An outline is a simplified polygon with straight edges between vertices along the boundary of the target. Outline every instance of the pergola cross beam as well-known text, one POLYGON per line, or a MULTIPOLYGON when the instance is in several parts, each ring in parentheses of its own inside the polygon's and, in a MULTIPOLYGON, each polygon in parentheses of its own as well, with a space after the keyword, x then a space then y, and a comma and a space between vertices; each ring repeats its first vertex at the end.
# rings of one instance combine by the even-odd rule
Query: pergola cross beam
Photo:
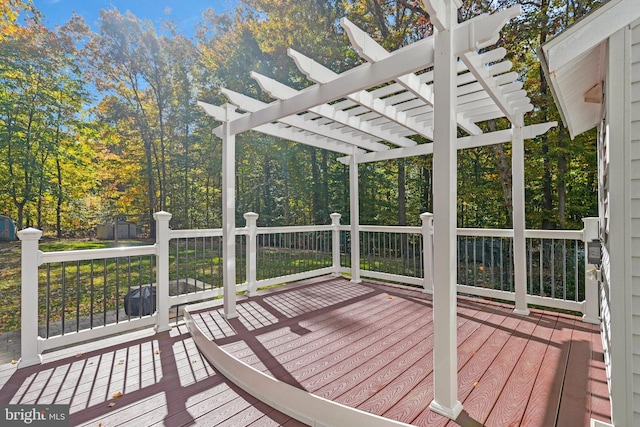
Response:
MULTIPOLYGON (((399 136, 379 126, 372 124, 371 121, 364 121, 360 120, 350 111, 345 111, 340 109, 335 105, 331 105, 326 103, 308 109, 308 111, 331 120, 332 121, 370 135, 398 146, 411 146, 416 144, 414 140, 399 136)), ((265 91, 273 97, 282 101, 287 100, 299 95, 303 91, 298 91, 272 79, 252 71, 251 75, 265 91)))
MULTIPOLYGON (((397 108, 391 105, 379 98, 374 98, 366 89, 346 95, 346 98, 386 118, 402 127, 407 128, 400 115, 401 111, 397 108)), ((339 74, 335 73, 322 65, 292 49, 288 49, 289 56, 293 58, 300 71, 302 72, 311 80, 321 84, 325 84, 340 78, 339 74)), ((433 137, 430 133, 425 134, 423 129, 409 128, 412 133, 420 134, 430 139, 433 137)), ((402 146, 414 146, 416 141, 408 140, 408 143, 396 144, 402 146)))
MULTIPOLYGON (((341 18, 341 25, 345 30, 352 44, 360 55, 362 57, 369 62, 374 62, 388 57, 391 54, 363 31, 346 18, 341 18)), ((395 81, 412 93, 420 100, 433 108, 433 91, 430 85, 421 82, 419 76, 412 74, 397 77, 395 81)), ((483 132, 476 124, 465 119, 462 115, 457 116, 458 127, 459 126, 471 135, 478 135, 483 132)))
MULTIPOLYGON (((276 124, 271 123, 258 126, 252 130, 266 134, 322 149, 333 151, 346 155, 362 154, 366 151, 354 147, 353 145, 338 141, 329 138, 321 139, 317 137, 312 137, 300 131, 295 132, 288 128, 280 127, 276 124)), ((226 111, 222 108, 214 105, 198 101, 198 105, 210 116, 219 121, 225 122, 225 115, 235 120, 243 115, 232 110, 226 111)), ((223 125, 213 130, 214 134, 224 140, 224 132, 223 125)), ((234 108, 238 106, 233 105, 234 108)))
MULTIPOLYGON (((389 149, 389 147, 381 143, 373 141, 360 135, 356 137, 343 131, 334 129, 328 126, 317 123, 318 121, 308 120, 298 115, 294 115, 283 118, 279 122, 319 136, 325 138, 346 144, 351 144, 373 151, 384 151, 389 149)), ((249 112, 254 112, 266 107, 268 104, 239 93, 224 88, 220 91, 227 96, 232 103, 249 112)), ((353 128, 349 128, 353 134, 353 128)))

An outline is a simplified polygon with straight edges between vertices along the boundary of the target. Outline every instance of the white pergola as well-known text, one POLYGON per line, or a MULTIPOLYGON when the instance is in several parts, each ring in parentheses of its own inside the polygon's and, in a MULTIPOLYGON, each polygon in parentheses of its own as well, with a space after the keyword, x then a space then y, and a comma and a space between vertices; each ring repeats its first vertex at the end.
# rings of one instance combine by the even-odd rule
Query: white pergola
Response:
MULTIPOLYGON (((490 48, 498 40, 499 32, 508 20, 520 14, 519 5, 497 13, 482 15, 461 23, 457 23, 457 10, 461 5, 461 0, 423 0, 435 30, 434 35, 392 52, 387 51, 347 19, 340 20, 353 46, 366 62, 340 75, 294 50, 287 51, 298 67, 314 84, 300 91, 255 72, 251 75, 275 101, 266 103, 227 89, 221 89, 231 103, 221 106, 199 103, 206 113, 224 123, 213 132, 223 139, 223 217, 224 313, 229 318, 236 317, 235 268, 235 135, 252 130, 344 154, 340 161, 350 166, 350 224, 352 236, 359 236, 358 164, 433 153, 434 247, 433 278, 434 332, 434 398, 431 409, 452 419, 460 414, 463 406, 457 399, 456 275, 457 257, 456 248, 457 150, 512 141, 514 260, 516 297, 515 312, 525 315, 529 313, 526 302, 526 287, 524 191, 524 140, 538 136, 555 126, 556 122, 524 126, 523 115, 534 109, 515 72, 510 71, 512 64, 504 59, 507 51, 503 48, 490 48), (485 134, 477 123, 504 117, 512 124, 510 129, 485 134), (433 142, 419 144, 411 139, 411 135, 419 135, 433 142), (457 128, 463 129, 469 136, 457 138, 457 128)), ((352 282, 360 282, 359 245, 351 245, 352 282)))

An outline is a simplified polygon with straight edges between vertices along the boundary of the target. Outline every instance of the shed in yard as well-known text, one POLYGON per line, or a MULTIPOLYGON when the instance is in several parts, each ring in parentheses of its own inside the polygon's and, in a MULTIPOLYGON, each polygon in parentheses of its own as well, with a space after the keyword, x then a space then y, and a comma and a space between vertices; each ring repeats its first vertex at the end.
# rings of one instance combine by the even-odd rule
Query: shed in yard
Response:
POLYGON ((0 240, 5 241, 16 240, 16 226, 13 220, 9 216, 0 215, 0 240))
POLYGON ((117 239, 133 239, 137 238, 137 228, 136 224, 129 222, 121 221, 116 222, 109 222, 97 225, 97 238, 103 240, 114 240, 116 237, 115 230, 118 229, 117 239))

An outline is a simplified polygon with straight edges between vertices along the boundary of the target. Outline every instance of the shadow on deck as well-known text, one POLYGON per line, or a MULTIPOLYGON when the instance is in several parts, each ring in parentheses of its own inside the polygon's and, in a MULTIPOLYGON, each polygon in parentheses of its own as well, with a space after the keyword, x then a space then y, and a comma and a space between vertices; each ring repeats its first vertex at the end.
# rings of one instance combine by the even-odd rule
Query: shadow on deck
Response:
POLYGON ((183 325, 168 332, 154 334, 151 329, 98 341, 58 352, 44 355, 44 364, 18 369, 12 364, 0 365, 0 404, 59 404, 70 405, 70 426, 156 426, 216 425, 243 426, 300 426, 304 425, 262 403, 236 386, 213 368, 198 351, 183 325))
MULTIPOLYGON (((302 286, 282 288, 239 302, 237 319, 225 320, 220 307, 191 312, 191 321, 207 340, 223 350, 222 359, 228 354, 259 372, 312 395, 402 423, 424 426, 519 426, 588 426, 590 418, 610 421, 610 407, 598 326, 581 322, 577 317, 534 309, 527 318, 514 314, 510 305, 463 297, 458 297, 458 397, 465 408, 455 423, 429 410, 433 396, 433 330, 431 297, 413 289, 372 282, 354 285, 343 278, 321 278, 302 286)), ((242 373, 235 381, 275 407, 308 423, 323 420, 310 415, 299 417, 300 407, 289 407, 268 392, 259 392, 263 379, 242 373)), ((233 379, 235 370, 225 368, 224 363, 218 366, 233 379)), ((209 348, 200 348, 216 363, 216 356, 209 355, 209 348)), ((273 385, 266 384, 265 390, 273 390, 273 385)))
MULTIPOLYGON (((308 394, 401 423, 429 426, 552 426, 587 426, 590 418, 609 422, 610 410, 599 329, 575 317, 535 309, 528 317, 514 315, 509 305, 462 297, 458 298, 458 396, 465 409, 455 423, 426 409, 433 397, 433 331, 431 298, 417 290, 371 282, 355 285, 342 278, 325 277, 279 288, 238 302, 238 318, 226 321, 219 306, 190 312, 194 323, 212 344, 254 369, 308 394)), ((70 404, 70 425, 139 426, 228 425, 238 426, 305 425, 277 410, 277 389, 264 403, 233 383, 210 364, 196 346, 183 324, 159 335, 147 330, 115 337, 45 355, 43 364, 17 370, 14 364, 0 365, 0 404, 70 404)))

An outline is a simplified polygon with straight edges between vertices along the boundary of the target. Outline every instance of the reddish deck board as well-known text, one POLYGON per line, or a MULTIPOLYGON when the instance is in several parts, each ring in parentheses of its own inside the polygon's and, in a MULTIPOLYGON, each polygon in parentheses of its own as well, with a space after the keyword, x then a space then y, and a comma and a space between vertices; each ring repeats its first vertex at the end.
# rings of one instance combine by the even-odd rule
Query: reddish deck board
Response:
POLYGON ((0 404, 16 403, 33 404, 70 404, 70 424, 84 426, 128 426, 133 425, 148 426, 156 424, 170 426, 197 425, 283 425, 298 426, 302 424, 258 401, 236 386, 215 370, 198 351, 183 326, 168 332, 132 339, 127 335, 74 348, 74 352, 61 352, 62 356, 46 355, 50 361, 40 365, 19 369, 2 367, 4 379, 0 389, 0 404), (117 391, 124 393, 118 398, 112 398, 117 391))
MULTIPOLYGON (((459 420, 453 421, 429 411, 428 406, 433 398, 433 330, 431 298, 419 291, 398 286, 367 282, 356 286, 341 278, 331 278, 289 291, 277 289, 239 304, 240 318, 225 324, 218 310, 195 313, 195 317, 216 342, 241 360, 283 381, 331 400, 387 417, 420 426, 471 425, 518 425, 547 426, 572 415, 563 408, 574 408, 569 399, 573 393, 585 395, 585 383, 592 390, 580 408, 590 414, 597 408, 598 419, 608 421, 609 413, 605 376, 602 367, 602 352, 597 329, 575 317, 537 310, 525 317, 513 314, 511 305, 462 297, 458 299, 458 341, 459 397, 465 409, 459 420), (576 380, 565 381, 567 363, 575 364, 569 374, 576 380)), ((590 415, 583 415, 585 426, 590 415)))
MULTIPOLYGON (((431 298, 416 289, 368 282, 356 286, 341 278, 325 278, 276 289, 238 303, 239 320, 226 321, 218 308, 200 312, 196 318, 215 341, 254 366, 320 396, 419 426, 468 425, 507 426, 560 426, 575 408, 581 410, 579 425, 590 417, 610 421, 610 407, 598 326, 583 324, 579 318, 536 310, 528 317, 512 315, 512 306, 465 297, 458 298, 458 390, 465 411, 453 422, 427 409, 433 397, 433 326, 431 298)), ((183 325, 168 333, 139 335, 129 334, 46 355, 46 364, 17 370, 13 364, 0 366, 0 403, 70 403, 72 425, 103 426, 127 425, 296 426, 303 425, 250 396, 217 372, 198 351, 183 325), (124 395, 118 399, 111 397, 120 390, 124 395)))

